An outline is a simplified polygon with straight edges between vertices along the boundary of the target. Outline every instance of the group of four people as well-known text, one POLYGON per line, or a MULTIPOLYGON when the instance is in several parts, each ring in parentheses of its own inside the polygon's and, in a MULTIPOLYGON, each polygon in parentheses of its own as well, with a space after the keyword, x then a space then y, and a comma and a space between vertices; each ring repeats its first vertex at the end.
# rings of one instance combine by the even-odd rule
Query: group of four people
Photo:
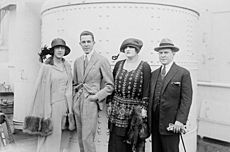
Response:
POLYGON ((154 50, 158 52, 160 61, 162 65, 157 69, 151 73, 150 65, 138 56, 144 43, 140 39, 131 38, 124 40, 119 50, 126 55, 126 59, 117 62, 112 73, 109 61, 94 50, 94 46, 95 42, 93 33, 89 31, 83 31, 80 35, 80 45, 85 54, 75 60, 73 70, 73 77, 71 73, 71 67, 63 57, 70 53, 70 49, 65 43, 65 41, 59 38, 52 41, 50 51, 51 57, 46 60, 39 73, 35 87, 33 102, 30 115, 36 116, 31 121, 25 120, 24 127, 25 131, 31 133, 38 132, 35 119, 38 117, 43 117, 40 121, 46 127, 40 127, 42 131, 52 128, 52 132, 45 136, 40 136, 38 140, 37 152, 58 152, 62 151, 62 130, 61 126, 62 116, 67 112, 75 116, 77 130, 77 134, 80 152, 97 152, 94 141, 97 129, 98 116, 98 112, 103 109, 104 99, 107 99, 108 127, 110 132, 108 148, 108 152, 145 152, 145 139, 138 137, 136 144, 134 146, 127 141, 128 134, 130 133, 130 124, 133 116, 133 112, 136 107, 140 107, 141 111, 140 116, 147 125, 148 130, 152 137, 152 152, 179 152, 179 134, 184 129, 187 119, 192 100, 192 85, 189 71, 177 65, 173 60, 175 54, 179 49, 174 45, 170 39, 163 39, 160 43, 154 50), (172 131, 167 130, 169 124, 173 124, 172 131))

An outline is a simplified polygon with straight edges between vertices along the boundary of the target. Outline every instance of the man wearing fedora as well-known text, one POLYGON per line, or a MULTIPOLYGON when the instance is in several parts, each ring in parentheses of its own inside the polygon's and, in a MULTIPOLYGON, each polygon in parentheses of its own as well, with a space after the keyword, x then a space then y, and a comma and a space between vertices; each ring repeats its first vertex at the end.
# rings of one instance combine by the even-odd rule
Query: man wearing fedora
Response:
POLYGON ((80 35, 80 45, 85 54, 76 59, 74 65, 74 74, 73 80, 74 78, 75 93, 73 106, 73 110, 75 114, 76 118, 77 130, 78 139, 80 150, 80 152, 96 152, 96 149, 94 141, 96 133, 97 128, 98 114, 98 110, 103 110, 103 99, 104 99, 113 92, 114 88, 113 76, 111 70, 110 64, 106 58, 98 54, 93 48, 95 43, 93 33, 89 31, 83 31, 80 35))
POLYGON ((150 90, 150 96, 148 114, 149 125, 152 135, 152 152, 179 152, 179 137, 180 133, 184 130, 184 126, 186 123, 192 101, 192 85, 191 81, 190 72, 184 68, 177 65, 173 60, 174 56, 179 50, 179 48, 175 46, 171 40, 167 38, 161 40, 160 45, 154 49, 159 55, 159 59, 161 63, 161 67, 152 72, 150 90), (170 123, 170 129, 168 128, 170 123))

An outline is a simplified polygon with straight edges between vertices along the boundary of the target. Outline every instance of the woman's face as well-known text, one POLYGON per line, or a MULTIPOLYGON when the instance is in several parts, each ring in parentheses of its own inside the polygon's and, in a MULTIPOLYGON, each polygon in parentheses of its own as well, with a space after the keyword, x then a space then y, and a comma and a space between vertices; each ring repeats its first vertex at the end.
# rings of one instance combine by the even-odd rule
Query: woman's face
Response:
POLYGON ((63 58, 63 57, 65 53, 65 47, 61 46, 58 46, 54 48, 54 57, 59 58, 57 59, 63 58))
POLYGON ((124 52, 126 56, 126 57, 131 58, 137 55, 137 52, 135 48, 131 46, 126 46, 128 47, 124 48, 124 52))

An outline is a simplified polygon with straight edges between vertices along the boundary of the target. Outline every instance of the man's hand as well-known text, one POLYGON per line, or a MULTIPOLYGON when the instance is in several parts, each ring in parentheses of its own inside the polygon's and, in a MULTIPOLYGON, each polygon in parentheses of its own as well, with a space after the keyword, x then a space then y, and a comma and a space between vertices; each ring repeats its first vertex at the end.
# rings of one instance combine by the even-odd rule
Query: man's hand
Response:
POLYGON ((173 131, 175 133, 181 133, 182 130, 184 130, 184 126, 183 123, 182 123, 178 121, 177 120, 174 124, 173 131))
POLYGON ((72 108, 69 108, 69 109, 68 113, 71 114, 73 114, 73 112, 72 108))
POLYGON ((89 95, 88 98, 88 100, 92 102, 96 102, 98 99, 97 95, 89 95))

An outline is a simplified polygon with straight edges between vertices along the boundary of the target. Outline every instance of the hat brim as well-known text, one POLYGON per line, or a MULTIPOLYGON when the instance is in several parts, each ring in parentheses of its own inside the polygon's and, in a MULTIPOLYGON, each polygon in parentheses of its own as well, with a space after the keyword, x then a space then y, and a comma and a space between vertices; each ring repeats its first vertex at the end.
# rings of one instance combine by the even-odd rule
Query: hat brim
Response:
POLYGON ((121 46, 120 51, 121 52, 125 53, 124 52, 124 49, 129 46, 135 48, 138 54, 140 50, 141 49, 137 46, 132 44, 128 44, 121 46))
MULTIPOLYGON (((49 49, 51 50, 49 51, 54 51, 54 48, 60 46, 66 47, 65 48, 65 52, 64 56, 68 55, 70 52, 71 51, 69 47, 64 45, 57 45, 55 46, 49 49)), ((52 53, 54 52, 50 52, 52 53)))
POLYGON ((179 51, 179 48, 174 46, 160 46, 153 49, 158 52, 160 51, 158 50, 165 49, 172 49, 173 52, 175 52, 179 51))

